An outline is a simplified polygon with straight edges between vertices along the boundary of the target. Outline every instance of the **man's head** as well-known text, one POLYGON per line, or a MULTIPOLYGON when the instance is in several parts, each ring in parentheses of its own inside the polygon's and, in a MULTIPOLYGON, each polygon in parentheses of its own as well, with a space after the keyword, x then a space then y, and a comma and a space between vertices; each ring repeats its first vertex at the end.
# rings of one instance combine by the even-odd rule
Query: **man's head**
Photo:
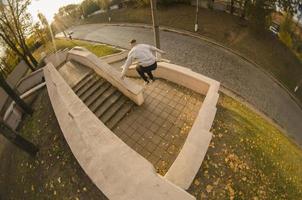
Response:
POLYGON ((135 39, 132 39, 130 42, 130 46, 133 47, 137 44, 135 39))

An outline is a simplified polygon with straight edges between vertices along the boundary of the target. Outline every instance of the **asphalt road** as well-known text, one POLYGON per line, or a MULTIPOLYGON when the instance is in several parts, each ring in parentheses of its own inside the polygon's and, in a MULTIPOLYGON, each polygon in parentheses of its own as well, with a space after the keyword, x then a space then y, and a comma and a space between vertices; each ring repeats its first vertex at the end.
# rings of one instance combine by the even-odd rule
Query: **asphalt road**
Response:
MULTIPOLYGON (((187 67, 197 72, 205 75, 221 82, 221 84, 237 93, 258 109, 263 112, 269 117, 277 122, 280 126, 286 130, 288 135, 293 138, 296 142, 302 146, 302 111, 298 105, 290 98, 286 91, 260 70, 248 62, 236 55, 222 48, 215 45, 199 39, 175 33, 167 32, 160 32, 161 48, 167 52, 165 58, 169 59, 173 63, 187 67)), ((72 37, 81 39, 92 40, 126 48, 130 48, 128 42, 134 38, 139 42, 153 44, 153 34, 151 29, 132 27, 126 27, 96 24, 91 24, 74 27, 70 29, 74 32, 72 37)))

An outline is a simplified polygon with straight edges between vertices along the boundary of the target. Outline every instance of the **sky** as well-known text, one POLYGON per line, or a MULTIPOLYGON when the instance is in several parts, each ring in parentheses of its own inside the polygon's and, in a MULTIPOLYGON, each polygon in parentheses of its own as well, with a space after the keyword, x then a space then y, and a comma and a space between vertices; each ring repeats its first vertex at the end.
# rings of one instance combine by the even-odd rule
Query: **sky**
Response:
POLYGON ((71 4, 77 4, 82 2, 84 0, 32 0, 32 2, 28 9, 28 10, 32 15, 34 21, 38 21, 37 15, 39 11, 40 12, 43 13, 47 19, 50 23, 53 21, 53 17, 55 13, 57 13, 59 8, 66 5, 71 4))

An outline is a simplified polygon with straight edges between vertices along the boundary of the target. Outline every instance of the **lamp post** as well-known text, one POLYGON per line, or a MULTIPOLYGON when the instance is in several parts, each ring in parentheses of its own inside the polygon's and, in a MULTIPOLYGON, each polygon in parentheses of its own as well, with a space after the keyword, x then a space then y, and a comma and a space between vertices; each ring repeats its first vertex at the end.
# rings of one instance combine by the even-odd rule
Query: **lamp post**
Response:
POLYGON ((195 24, 195 28, 194 29, 196 33, 198 30, 198 19, 199 5, 199 0, 196 0, 196 13, 195 24))
POLYGON ((150 0, 151 4, 152 19, 153 23, 154 37, 155 44, 157 48, 160 48, 159 30, 159 26, 157 16, 157 9, 156 4, 157 6, 156 0, 150 0))

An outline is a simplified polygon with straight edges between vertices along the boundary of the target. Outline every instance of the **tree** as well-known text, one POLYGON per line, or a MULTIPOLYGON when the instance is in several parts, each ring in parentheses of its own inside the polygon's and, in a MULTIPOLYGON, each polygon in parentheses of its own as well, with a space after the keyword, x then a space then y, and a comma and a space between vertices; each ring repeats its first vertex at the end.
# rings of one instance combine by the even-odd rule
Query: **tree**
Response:
POLYGON ((44 34, 46 35, 45 41, 47 41, 51 39, 51 34, 50 30, 51 32, 50 27, 48 21, 45 16, 41 13, 37 13, 39 14, 37 15, 42 25, 44 34))
POLYGON ((110 0, 98 0, 99 7, 102 9, 107 11, 108 15, 108 20, 110 23, 111 19, 110 6, 111 2, 110 0))
POLYGON ((59 8, 58 16, 59 15, 63 17, 70 17, 74 19, 75 19, 79 18, 81 14, 80 9, 80 5, 74 4, 70 4, 59 8))
POLYGON ((17 0, 19 1, 11 0, 6 0, 6 5, 3 4, 1 0, 0 5, 0 34, 1 42, 6 44, 9 48, 15 52, 17 56, 24 60, 29 67, 34 71, 38 63, 31 53, 29 48, 26 42, 26 33, 29 33, 32 25, 30 16, 27 12, 27 8, 30 3, 30 0, 17 0))
POLYGON ((0 57, 0 64, 2 72, 4 72, 4 76, 6 76, 12 72, 14 68, 18 63, 19 61, 14 54, 10 49, 6 49, 4 52, 4 55, 0 57))
MULTIPOLYGON (((0 73, 2 73, 4 77, 7 77, 9 73, 8 69, 6 68, 5 64, 2 63, 4 62, 0 62, 0 73)), ((4 58, 0 58, 1 60, 4 58)))
POLYGON ((2 87, 7 94, 16 102, 16 104, 24 110, 24 112, 30 115, 32 115, 33 111, 19 96, 9 85, 6 81, 1 72, 0 74, 0 87, 2 87))
POLYGON ((98 4, 101 9, 106 10, 108 11, 110 7, 110 0, 98 0, 98 4))
POLYGON ((51 28, 53 31, 53 27, 57 27, 56 28, 57 31, 62 31, 65 37, 67 37, 67 33, 66 35, 65 30, 66 29, 68 28, 63 21, 58 14, 55 14, 54 18, 54 22, 52 23, 51 28))
POLYGON ((1 134, 7 139, 19 148, 28 153, 29 155, 34 156, 36 155, 39 150, 36 146, 21 136, 15 131, 10 128, 1 118, 0 121, 0 134, 1 134))
POLYGON ((100 9, 100 8, 97 2, 93 0, 84 0, 81 4, 80 6, 84 16, 86 17, 90 14, 91 14, 96 11, 100 9))

